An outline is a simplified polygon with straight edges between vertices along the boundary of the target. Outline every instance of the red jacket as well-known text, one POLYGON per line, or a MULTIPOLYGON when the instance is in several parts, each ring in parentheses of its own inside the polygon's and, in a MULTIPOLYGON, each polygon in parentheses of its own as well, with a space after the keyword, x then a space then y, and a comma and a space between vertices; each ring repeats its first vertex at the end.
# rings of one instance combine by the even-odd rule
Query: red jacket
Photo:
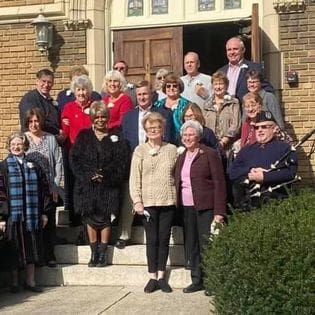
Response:
POLYGON ((114 102, 110 102, 110 96, 106 94, 103 98, 104 103, 108 106, 110 113, 110 118, 108 124, 108 128, 111 129, 118 128, 121 126, 124 115, 129 111, 133 109, 133 107, 131 99, 128 95, 124 94, 123 94, 114 102))
POLYGON ((69 120, 69 125, 67 125, 62 122, 62 129, 69 139, 72 146, 74 143, 78 134, 82 129, 86 129, 91 127, 91 122, 89 114, 89 106, 85 107, 84 111, 81 106, 77 103, 74 101, 66 104, 62 112, 61 117, 61 121, 65 118, 69 120))
MULTIPOLYGON (((192 163, 190 173, 193 198, 194 202, 194 206, 196 210, 202 210, 213 209, 215 214, 226 215, 226 191, 225 178, 222 163, 216 151, 204 145, 200 144, 200 149, 192 163)), ((181 173, 187 151, 186 151, 178 157, 175 170, 175 183, 176 187, 178 204, 181 204, 181 173)))

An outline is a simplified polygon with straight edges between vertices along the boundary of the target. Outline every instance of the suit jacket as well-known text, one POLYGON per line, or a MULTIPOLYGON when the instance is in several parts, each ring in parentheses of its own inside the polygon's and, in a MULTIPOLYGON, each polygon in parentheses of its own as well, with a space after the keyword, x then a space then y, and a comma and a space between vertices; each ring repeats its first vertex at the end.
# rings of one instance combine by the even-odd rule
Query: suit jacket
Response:
MULTIPOLYGON (((243 60, 242 64, 247 66, 243 66, 240 71, 236 87, 236 91, 235 95, 239 100, 242 105, 243 96, 247 93, 248 93, 247 85, 246 74, 248 71, 255 70, 263 74, 263 70, 261 64, 252 62, 248 60, 244 59, 243 60)), ((268 92, 274 92, 274 90, 272 86, 268 81, 264 80, 262 83, 262 88, 268 92)), ((219 70, 227 74, 228 68, 228 64, 219 69, 219 70)))
MULTIPOLYGON (((125 140, 126 140, 131 152, 134 152, 135 147, 139 145, 139 108, 135 108, 135 109, 128 112, 124 115, 122 123, 122 133, 125 140)), ((156 108, 152 106, 150 111, 158 112, 166 119, 166 123, 163 140, 166 142, 174 143, 174 139, 172 139, 173 122, 172 113, 167 110, 163 108, 156 108)))
MULTIPOLYGON (((190 171, 191 185, 194 203, 194 208, 197 210, 202 210, 213 209, 215 215, 217 214, 226 215, 226 191, 224 173, 222 163, 216 151, 200 143, 200 148, 191 165, 190 171)), ((180 205, 182 199, 181 196, 181 174, 187 151, 179 156, 176 162, 175 173, 175 184, 177 195, 177 201, 180 205)))
POLYGON ((46 98, 39 93, 37 89, 27 92, 22 98, 19 104, 19 110, 21 129, 24 133, 29 128, 25 127, 25 115, 27 111, 36 107, 42 110, 45 119, 44 122, 43 130, 54 135, 58 135, 60 127, 59 125, 58 110, 57 104, 54 100, 50 98, 50 99, 46 98))

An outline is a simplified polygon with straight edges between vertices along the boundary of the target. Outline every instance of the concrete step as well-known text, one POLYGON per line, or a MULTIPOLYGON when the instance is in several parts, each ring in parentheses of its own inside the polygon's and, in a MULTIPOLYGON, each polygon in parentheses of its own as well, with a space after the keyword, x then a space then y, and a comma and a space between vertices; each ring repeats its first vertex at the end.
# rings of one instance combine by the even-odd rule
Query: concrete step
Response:
MULTIPOLYGON (((49 286, 72 285, 95 285, 118 286, 142 286, 144 287, 148 280, 147 267, 145 266, 132 266, 112 265, 101 268, 90 268, 86 265, 60 265, 55 268, 44 267, 36 269, 36 283, 40 285, 49 286)), ((182 268, 170 267, 172 268, 167 269, 167 278, 171 287, 176 288, 183 288, 191 283, 190 272, 182 268)))
MULTIPOLYGON (((147 265, 146 252, 146 245, 131 245, 126 247, 123 249, 118 249, 110 245, 107 252, 108 258, 108 263, 116 265, 147 265)), ((55 248, 55 253, 58 264, 87 264, 90 259, 90 255, 91 251, 89 246, 79 246, 68 244, 70 245, 57 245, 55 248)), ((183 245, 170 245, 169 256, 167 264, 173 266, 184 266, 184 250, 183 245)))
MULTIPOLYGON (((83 226, 77 227, 61 226, 57 226, 57 236, 59 240, 64 240, 65 243, 70 244, 77 244, 77 240, 80 234, 84 236, 84 230, 83 226)), ((132 244, 145 244, 145 234, 143 226, 133 226, 132 231, 132 244)), ((171 230, 170 244, 172 245, 174 244, 179 245, 183 244, 183 231, 182 227, 177 226, 173 226, 171 230)), ((112 238, 114 241, 117 237, 117 233, 118 228, 114 226, 112 229, 112 238)), ((83 243, 86 244, 88 243, 83 243)))
POLYGON ((59 225, 69 225, 70 222, 69 217, 69 213, 66 209, 65 211, 63 206, 60 207, 57 207, 56 212, 56 224, 59 225))

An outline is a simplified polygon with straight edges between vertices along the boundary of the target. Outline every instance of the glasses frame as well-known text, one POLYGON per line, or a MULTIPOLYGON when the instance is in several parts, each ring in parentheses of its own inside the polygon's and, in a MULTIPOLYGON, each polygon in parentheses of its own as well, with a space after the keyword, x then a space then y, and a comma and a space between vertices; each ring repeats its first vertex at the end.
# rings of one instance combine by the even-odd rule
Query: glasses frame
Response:
POLYGON ((256 126, 255 124, 254 128, 255 130, 264 129, 262 130, 271 129, 269 128, 274 127, 274 125, 270 124, 266 125, 260 125, 256 126))
POLYGON ((179 87, 177 83, 166 83, 165 86, 165 88, 174 88, 178 89, 179 87))

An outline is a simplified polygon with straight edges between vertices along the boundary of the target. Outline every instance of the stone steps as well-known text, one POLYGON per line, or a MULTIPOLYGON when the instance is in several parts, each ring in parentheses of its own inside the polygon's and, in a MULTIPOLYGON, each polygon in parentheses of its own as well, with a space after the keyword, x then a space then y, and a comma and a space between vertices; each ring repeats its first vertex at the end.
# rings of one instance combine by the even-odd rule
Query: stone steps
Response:
MULTIPOLYGON (((116 265, 142 265, 146 266, 147 262, 146 257, 146 245, 131 245, 126 247, 123 249, 118 249, 112 246, 109 246, 107 251, 108 263, 116 265)), ((70 245, 57 245, 55 248, 55 253, 58 264, 87 264, 90 258, 91 251, 89 246, 79 246, 68 244, 70 245)), ((184 250, 182 245, 170 245, 169 256, 167 264, 173 266, 183 266, 184 262, 184 250)))
MULTIPOLYGON (((80 264, 74 265, 59 265, 55 268, 44 267, 36 269, 36 283, 40 285, 49 286, 72 285, 78 285, 123 286, 138 286, 142 287, 148 282, 147 266, 142 266, 110 265, 103 268, 90 268, 86 265, 80 264)), ((166 270, 167 278, 171 287, 176 288, 183 288, 191 283, 190 272, 182 268, 171 267, 166 270)))
MULTIPOLYGON (((63 240, 67 244, 77 244, 77 242, 79 235, 84 233, 84 229, 83 226, 75 227, 71 227, 64 225, 62 226, 58 225, 57 228, 57 233, 58 239, 63 240)), ((146 244, 145 236, 145 232, 143 226, 132 226, 132 244, 146 244)), ((170 245, 180 245, 184 244, 183 235, 183 231, 182 227, 177 226, 173 226, 171 230, 170 245)), ((115 225, 112 229, 112 235, 111 239, 114 240, 117 238, 117 228, 115 225)))
MULTIPOLYGON (((55 249, 55 253, 58 264, 56 268, 43 267, 36 269, 36 282, 40 285, 50 286, 69 285, 95 285, 122 286, 126 285, 143 287, 147 283, 148 279, 145 239, 145 234, 143 226, 133 226, 132 233, 132 245, 126 246, 123 250, 118 249, 113 246, 108 246, 108 261, 109 265, 103 268, 89 268, 87 264, 90 258, 90 247, 86 245, 77 246, 79 234, 84 235, 85 232, 83 227, 69 227, 68 212, 61 207, 59 207, 56 214, 57 230, 57 237, 66 244, 56 245, 55 249)), ((184 262, 183 232, 181 227, 173 226, 171 232, 169 258, 167 264, 167 277, 171 286, 175 288, 183 288, 191 283, 190 272, 183 268, 184 262)), ((113 227, 112 232, 112 240, 117 239, 117 227, 113 227)))

